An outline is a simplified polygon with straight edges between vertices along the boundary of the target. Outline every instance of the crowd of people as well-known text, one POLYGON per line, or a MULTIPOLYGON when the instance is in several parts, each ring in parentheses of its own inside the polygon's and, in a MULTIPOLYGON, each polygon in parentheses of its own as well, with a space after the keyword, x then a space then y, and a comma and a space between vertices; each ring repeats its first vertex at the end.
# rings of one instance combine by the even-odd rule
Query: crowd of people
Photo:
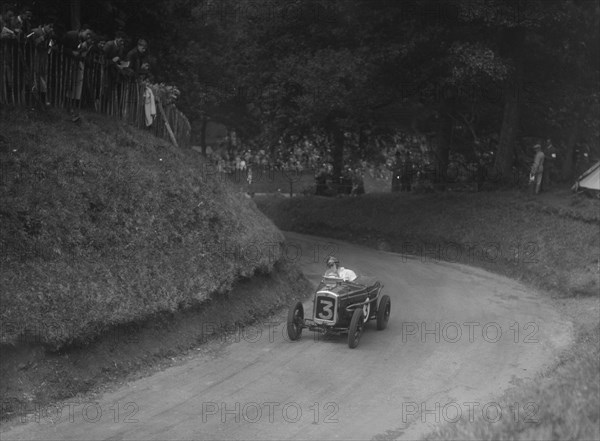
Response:
MULTIPOLYGON (((18 11, 8 9, 0 12, 0 41, 13 42, 11 51, 4 51, 2 63, 3 80, 2 89, 30 96, 24 100, 31 103, 31 96, 39 97, 46 107, 51 105, 48 95, 49 55, 60 48, 72 58, 69 89, 66 94, 74 121, 80 120, 77 110, 80 105, 87 66, 85 62, 88 56, 95 55, 94 60, 101 63, 105 73, 102 86, 108 93, 101 94, 104 100, 110 100, 114 92, 119 97, 122 83, 135 79, 152 81, 147 39, 139 38, 130 49, 131 39, 122 31, 117 31, 111 38, 97 33, 87 25, 83 25, 78 29, 65 32, 56 31, 62 27, 54 17, 35 17, 31 8, 26 7, 18 11), (25 59, 28 67, 22 68, 25 59)), ((391 191, 410 192, 417 181, 423 181, 428 163, 425 152, 429 151, 425 137, 399 132, 376 148, 379 157, 368 160, 347 160, 336 183, 333 177, 333 161, 326 137, 316 134, 304 139, 295 139, 268 149, 262 148, 256 143, 244 144, 235 139, 234 133, 224 141, 208 155, 218 171, 224 173, 245 172, 256 168, 291 171, 297 173, 314 173, 317 194, 327 194, 333 187, 342 188, 342 192, 356 194, 364 191, 363 179, 368 174, 372 179, 391 180, 391 191)), ((534 164, 530 173, 536 194, 541 190, 544 173, 544 159, 542 149, 537 147, 534 164)), ((357 140, 350 136, 347 142, 356 144, 357 140)))
POLYGON ((327 147, 327 139, 297 139, 285 147, 283 141, 274 149, 266 149, 255 143, 243 143, 236 139, 234 132, 212 148, 207 149, 207 158, 219 173, 251 175, 266 170, 291 172, 295 174, 313 174, 315 181, 315 193, 319 195, 347 194, 355 195, 364 193, 364 179, 368 176, 374 180, 387 181, 393 191, 411 191, 413 185, 420 177, 418 166, 423 159, 419 154, 409 152, 407 144, 393 144, 379 150, 381 157, 374 160, 347 160, 342 168, 340 177, 335 180, 333 170, 333 158, 327 147))
POLYGON ((226 136, 215 148, 208 151, 207 156, 219 172, 228 173, 247 170, 253 167, 277 170, 288 170, 302 173, 307 170, 315 170, 324 159, 315 146, 307 139, 289 149, 276 148, 272 149, 266 149, 259 146, 255 143, 246 144, 242 145, 234 136, 226 136))
POLYGON ((134 47, 128 48, 129 37, 123 31, 116 31, 112 38, 97 33, 87 25, 83 25, 78 29, 61 33, 57 31, 61 27, 54 17, 41 17, 36 21, 31 8, 25 8, 17 12, 9 9, 0 14, 0 40, 14 43, 6 53, 4 69, 7 89, 13 93, 21 93, 21 88, 27 94, 37 94, 47 107, 51 104, 48 98, 48 70, 49 56, 61 47, 64 52, 74 58, 71 77, 71 86, 68 96, 71 101, 72 108, 76 108, 81 99, 82 91, 86 69, 84 62, 89 55, 100 55, 97 59, 101 60, 108 73, 102 86, 112 90, 117 89, 120 83, 127 79, 151 80, 150 58, 148 52, 148 42, 142 38, 138 39, 134 47), (22 67, 26 62, 28 67, 22 67))

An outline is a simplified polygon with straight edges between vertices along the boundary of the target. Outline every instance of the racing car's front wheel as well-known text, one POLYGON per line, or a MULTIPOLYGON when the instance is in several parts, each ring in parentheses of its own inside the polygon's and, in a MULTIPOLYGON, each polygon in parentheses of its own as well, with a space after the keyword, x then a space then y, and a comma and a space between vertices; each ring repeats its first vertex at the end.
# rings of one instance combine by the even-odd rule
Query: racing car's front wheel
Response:
POLYGON ((288 315, 287 324, 287 331, 289 339, 292 341, 298 340, 301 336, 304 323, 304 313, 303 306, 301 302, 297 302, 294 307, 290 308, 288 315))
POLYGON ((348 346, 351 348, 355 348, 358 346, 363 329, 364 323, 363 317, 364 313, 362 308, 358 308, 354 310, 354 311, 352 316, 348 333, 348 346))
POLYGON ((382 330, 386 328, 389 319, 391 307, 391 303, 389 295, 383 295, 379 303, 377 311, 377 330, 382 330))

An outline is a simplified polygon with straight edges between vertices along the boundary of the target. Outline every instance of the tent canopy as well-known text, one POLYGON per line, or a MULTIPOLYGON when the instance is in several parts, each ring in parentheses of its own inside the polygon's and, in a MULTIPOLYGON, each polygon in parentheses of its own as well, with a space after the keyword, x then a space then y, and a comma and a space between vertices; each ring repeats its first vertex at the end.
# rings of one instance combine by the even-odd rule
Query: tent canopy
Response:
POLYGON ((583 189, 600 191, 600 161, 599 161, 580 176, 574 185, 573 190, 583 189))

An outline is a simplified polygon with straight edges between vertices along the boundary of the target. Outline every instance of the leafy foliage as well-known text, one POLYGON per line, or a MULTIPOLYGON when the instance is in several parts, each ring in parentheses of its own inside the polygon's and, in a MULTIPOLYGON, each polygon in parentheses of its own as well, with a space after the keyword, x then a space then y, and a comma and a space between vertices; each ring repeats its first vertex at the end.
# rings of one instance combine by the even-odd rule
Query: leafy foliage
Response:
MULTIPOLYGON (((399 131, 428 137, 428 146, 443 169, 450 154, 455 152, 476 157, 495 151, 496 166, 508 176, 518 161, 522 144, 550 139, 561 154, 572 155, 577 144, 596 154, 599 136, 598 76, 599 7, 596 1, 552 0, 407 0, 403 1, 331 0, 283 0, 276 2, 248 0, 151 0, 142 3, 123 0, 89 0, 82 9, 83 18, 107 33, 124 27, 133 38, 148 36, 159 80, 177 85, 182 92, 179 105, 200 128, 208 121, 220 122, 236 132, 244 142, 257 141, 266 149, 280 149, 294 137, 326 136, 339 172, 347 158, 375 148, 391 148, 390 138, 399 131), (341 134, 350 133, 362 140, 357 147, 347 143, 341 134)), ((64 2, 49 0, 56 8, 65 10, 64 2)))

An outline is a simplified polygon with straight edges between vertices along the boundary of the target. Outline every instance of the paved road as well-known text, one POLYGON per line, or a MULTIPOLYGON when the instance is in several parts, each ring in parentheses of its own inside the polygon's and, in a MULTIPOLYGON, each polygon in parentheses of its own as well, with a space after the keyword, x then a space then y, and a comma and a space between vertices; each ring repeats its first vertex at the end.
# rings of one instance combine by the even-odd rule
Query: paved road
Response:
MULTIPOLYGON (((290 342, 285 334, 285 314, 278 315, 272 322, 244 329, 228 343, 212 342, 213 350, 201 352, 192 360, 130 384, 113 393, 106 393, 99 402, 64 406, 61 415, 50 411, 51 418, 15 427, 1 435, 1 439, 174 439, 274 439, 326 440, 331 439, 414 439, 440 421, 452 421, 459 413, 466 417, 484 411, 490 420, 496 419, 500 410, 503 418, 513 417, 508 409, 499 409, 494 403, 494 398, 513 385, 516 379, 531 378, 572 340, 572 325, 561 317, 543 298, 514 281, 465 266, 415 259, 340 242, 289 233, 287 255, 301 264, 305 273, 315 285, 323 268, 322 259, 334 249, 344 265, 363 275, 377 277, 385 284, 384 292, 391 296, 392 310, 388 328, 378 332, 370 322, 357 349, 349 349, 344 336, 319 341, 306 332, 300 341, 290 342), (419 409, 429 411, 419 417, 419 409)), ((309 299, 304 309, 312 307, 309 299)))

